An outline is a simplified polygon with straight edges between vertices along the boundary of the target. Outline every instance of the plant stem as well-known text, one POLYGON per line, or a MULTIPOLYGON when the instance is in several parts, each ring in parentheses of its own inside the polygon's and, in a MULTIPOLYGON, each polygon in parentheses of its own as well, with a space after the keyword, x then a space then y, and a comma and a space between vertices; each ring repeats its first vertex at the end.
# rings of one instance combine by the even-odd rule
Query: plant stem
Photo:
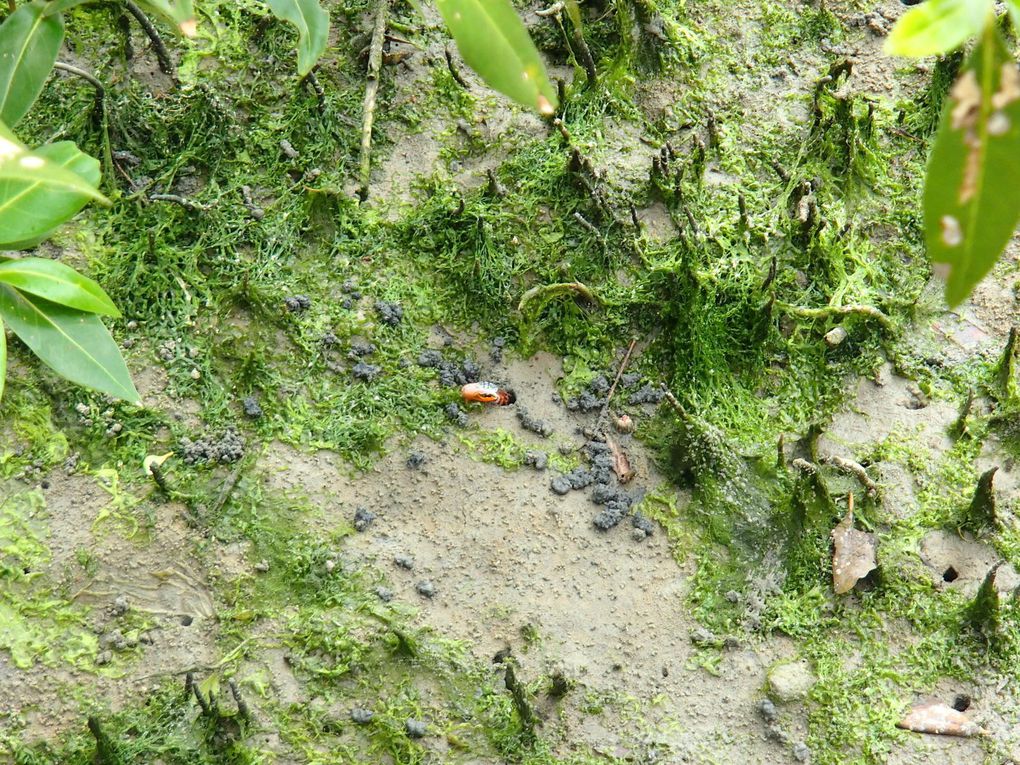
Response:
POLYGON ((131 0, 124 0, 125 7, 138 22, 150 40, 158 61, 160 69, 163 73, 176 79, 176 70, 169 53, 157 29, 138 6, 131 0))
POLYGON ((382 48, 384 42, 389 0, 379 0, 376 8, 374 28, 370 47, 365 96, 364 100, 360 166, 360 185, 358 194, 361 201, 365 201, 368 196, 371 167, 371 154, 372 132, 382 59, 382 48))

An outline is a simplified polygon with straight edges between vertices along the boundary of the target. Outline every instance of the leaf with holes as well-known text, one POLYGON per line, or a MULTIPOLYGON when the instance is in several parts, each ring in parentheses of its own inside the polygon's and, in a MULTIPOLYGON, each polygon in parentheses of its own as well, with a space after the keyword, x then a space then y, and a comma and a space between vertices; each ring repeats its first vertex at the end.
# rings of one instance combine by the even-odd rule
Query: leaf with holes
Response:
POLYGON ((119 349, 112 337, 97 315, 68 308, 35 296, 23 293, 10 286, 0 285, 0 316, 20 339, 46 364, 59 374, 73 382, 140 405, 139 395, 133 384, 119 349))
MULTIPOLYGON (((40 179, 29 181, 23 180, 0 183, 1 194, 0 201, 4 211, 0 217, 0 250, 20 250, 32 247, 50 235, 89 202, 92 196, 81 191, 65 188, 52 188, 40 179)), ((100 181, 100 166, 97 160, 82 152, 72 142, 62 142, 41 147, 33 153, 52 166, 73 172, 94 189, 100 181)))
POLYGON ((831 532, 834 548, 832 563, 833 588, 836 594, 844 594, 852 590, 856 583, 877 567, 876 547, 873 535, 853 528, 853 505, 851 500, 847 515, 831 532))
POLYGON ((42 90, 55 62, 64 37, 64 24, 61 15, 49 15, 45 13, 46 3, 42 0, 35 1, 21 6, 0 25, 0 120, 8 125, 15 125, 30 108, 42 90))
POLYGON ((986 31, 950 92, 929 162, 924 194, 925 237, 931 260, 947 266, 946 298, 951 307, 960 303, 992 268, 1013 233, 1020 215, 1020 193, 1015 180, 1020 177, 1020 71, 994 25, 986 31))
POLYGON ((491 87, 524 106, 537 111, 544 116, 552 116, 556 107, 556 96, 538 52, 522 22, 508 0, 437 0, 438 7, 465 61, 491 87))
POLYGON ((979 34, 983 28, 994 20, 992 0, 930 0, 909 10, 897 22, 885 43, 885 52, 891 55, 917 57, 942 54, 953 50, 970 38, 979 34))
POLYGON ((329 17, 316 0, 265 0, 276 17, 293 25, 298 30, 298 72, 302 77, 308 74, 321 57, 327 46, 329 27, 329 17))
POLYGON ((10 285, 22 291, 77 310, 115 317, 119 317, 120 313, 103 290, 97 283, 64 264, 57 261, 41 258, 20 258, 0 262, 0 283, 10 285))

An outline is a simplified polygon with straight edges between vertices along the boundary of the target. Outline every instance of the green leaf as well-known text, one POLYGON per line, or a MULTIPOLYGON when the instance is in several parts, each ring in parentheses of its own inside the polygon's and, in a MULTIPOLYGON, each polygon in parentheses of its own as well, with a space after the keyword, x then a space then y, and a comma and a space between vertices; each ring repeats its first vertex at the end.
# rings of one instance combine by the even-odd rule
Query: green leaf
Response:
POLYGON ((120 313, 107 295, 97 283, 60 262, 43 258, 21 258, 0 263, 0 283, 8 284, 20 290, 68 307, 87 312, 119 317, 120 313))
POLYGON ((544 116, 552 116, 556 107, 556 95, 546 73, 544 65, 526 29, 508 0, 437 0, 439 9, 457 44, 459 50, 466 63, 483 78, 488 85, 526 107, 536 110, 544 116))
POLYGON ((302 77, 308 74, 318 61, 327 47, 329 27, 329 14, 320 7, 318 0, 265 0, 272 12, 278 19, 291 23, 298 31, 298 72, 302 77))
MULTIPOLYGON (((5 212, 0 215, 0 250, 20 250, 33 247, 48 236, 89 202, 92 195, 64 188, 54 188, 39 181, 20 181, 0 182, 0 204, 4 204, 5 212)), ((82 152, 72 142, 60 142, 38 148, 34 154, 52 165, 73 172, 93 188, 100 182, 100 164, 97 160, 82 152)))
POLYGON ((62 15, 51 16, 45 13, 46 3, 42 0, 35 1, 21 6, 0 25, 0 121, 8 125, 15 125, 30 108, 42 90, 51 72, 64 36, 64 27, 62 15))
POLYGON ((112 337, 97 315, 78 311, 19 291, 10 286, 0 285, 0 315, 20 339, 46 364, 59 374, 71 381, 140 405, 140 398, 133 384, 119 349, 112 337))
POLYGON ((196 34, 197 26, 192 0, 137 0, 137 4, 144 10, 162 16, 174 24, 184 37, 192 37, 196 34))
POLYGON ((1006 5, 1009 12, 1013 28, 1014 35, 1020 34, 1020 0, 1006 0, 1006 5))
POLYGON ((958 305, 992 267, 1014 231, 1020 215, 1020 190, 1016 184, 1020 174, 1020 72, 996 28, 990 25, 950 91, 928 167, 924 195, 925 233, 929 255, 934 262, 948 264, 946 299, 950 305, 958 305))
POLYGON ((891 55, 917 57, 942 54, 955 49, 968 39, 980 33, 983 28, 994 20, 994 9, 992 0, 928 0, 906 12, 897 22, 885 43, 885 52, 891 55))
POLYGON ((0 401, 2 401, 2 397, 4 390, 7 362, 7 353, 5 329, 3 322, 0 320, 0 401))
MULTIPOLYGON (((48 205, 52 198, 47 196, 34 197, 37 192, 64 192, 108 203, 104 196, 85 178, 70 169, 51 162, 45 154, 30 152, 9 130, 6 126, 0 123, 0 242, 16 242, 25 236, 26 222, 21 216, 28 216, 37 223, 46 220, 46 210, 30 209, 26 206, 26 198, 31 205, 32 197, 48 205)), ((60 157, 63 150, 53 149, 53 154, 60 157)), ((77 160, 69 164, 76 166, 84 166, 77 160)), ((66 205, 69 199, 57 197, 66 205)))

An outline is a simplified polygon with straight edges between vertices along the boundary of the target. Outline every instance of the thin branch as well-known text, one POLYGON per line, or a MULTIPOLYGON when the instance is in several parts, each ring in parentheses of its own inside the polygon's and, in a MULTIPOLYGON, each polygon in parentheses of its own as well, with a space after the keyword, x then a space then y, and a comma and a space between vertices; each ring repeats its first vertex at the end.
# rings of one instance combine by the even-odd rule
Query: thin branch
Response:
POLYGON ((369 56, 366 87, 363 109, 363 120, 361 145, 359 197, 363 202, 368 198, 371 167, 371 155, 372 133, 382 60, 382 50, 384 42, 389 0, 379 0, 376 8, 374 28, 369 56))
POLYGON ((600 412, 596 425, 596 432, 600 433, 604 432, 605 424, 611 401, 624 372, 629 362, 637 341, 636 337, 631 340, 631 342, 620 364, 616 375, 607 395, 606 400, 600 412))
POLYGON ((134 17, 150 40, 158 61, 160 70, 165 74, 176 79, 176 70, 171 57, 157 29, 138 6, 131 0, 123 0, 125 8, 134 17))

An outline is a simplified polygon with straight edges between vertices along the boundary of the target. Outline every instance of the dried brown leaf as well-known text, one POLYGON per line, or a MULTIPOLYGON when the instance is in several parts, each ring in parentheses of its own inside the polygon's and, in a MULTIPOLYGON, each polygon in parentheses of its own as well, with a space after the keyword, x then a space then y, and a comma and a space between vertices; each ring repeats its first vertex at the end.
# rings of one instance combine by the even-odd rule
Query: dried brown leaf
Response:
POLYGON ((939 703, 927 703, 913 707, 897 725, 898 727, 916 732, 942 735, 968 737, 979 735, 986 735, 987 731, 975 723, 965 714, 947 705, 939 703))
POLYGON ((613 460, 613 468, 621 484, 626 484, 635 476, 636 472, 631 466, 627 457, 621 446, 612 437, 607 437, 607 443, 610 449, 613 460))
POLYGON ((852 497, 846 517, 831 532, 834 548, 832 564, 833 586, 836 594, 843 594, 850 591, 858 581, 877 567, 876 543, 873 535, 853 528, 853 504, 852 497))

